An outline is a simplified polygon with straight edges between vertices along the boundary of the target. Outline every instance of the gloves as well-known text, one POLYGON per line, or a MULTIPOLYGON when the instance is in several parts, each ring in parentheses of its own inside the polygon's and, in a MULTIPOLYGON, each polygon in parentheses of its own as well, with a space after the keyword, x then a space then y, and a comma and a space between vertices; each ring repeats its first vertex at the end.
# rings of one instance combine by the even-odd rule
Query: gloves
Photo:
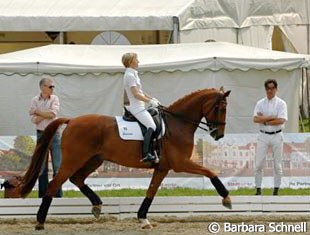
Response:
POLYGON ((157 99, 153 98, 149 101, 148 105, 149 103, 149 108, 157 108, 160 104, 160 103, 157 99))
POLYGON ((160 103, 158 99, 154 98, 151 99, 155 100, 158 104, 159 107, 160 103))

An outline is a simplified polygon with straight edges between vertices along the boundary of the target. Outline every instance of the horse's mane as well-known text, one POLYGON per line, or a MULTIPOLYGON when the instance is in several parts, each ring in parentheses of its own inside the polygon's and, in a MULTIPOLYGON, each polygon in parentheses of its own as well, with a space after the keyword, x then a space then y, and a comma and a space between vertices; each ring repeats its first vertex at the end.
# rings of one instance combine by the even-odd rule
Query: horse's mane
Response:
POLYGON ((199 93, 199 95, 208 93, 212 91, 218 91, 214 88, 210 88, 208 89, 198 90, 191 93, 181 98, 180 98, 173 103, 167 108, 169 109, 173 109, 174 107, 178 107, 179 105, 184 103, 187 100, 191 99, 193 97, 197 96, 199 93))

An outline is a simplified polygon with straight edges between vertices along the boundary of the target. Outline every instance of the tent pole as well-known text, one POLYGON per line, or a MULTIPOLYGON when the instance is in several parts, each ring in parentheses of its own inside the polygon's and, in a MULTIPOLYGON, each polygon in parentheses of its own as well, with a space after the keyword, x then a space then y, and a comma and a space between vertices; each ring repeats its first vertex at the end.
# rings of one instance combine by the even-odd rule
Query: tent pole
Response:
POLYGON ((239 44, 239 32, 240 28, 236 28, 236 43, 239 44))
POLYGON ((299 113, 298 117, 299 121, 299 130, 301 130, 301 132, 305 132, 305 130, 303 122, 303 118, 306 116, 304 112, 304 80, 306 71, 305 68, 302 68, 301 84, 300 83, 301 92, 299 94, 299 102, 300 100, 299 107, 299 113))
POLYGON ((173 16, 173 30, 172 35, 173 39, 173 43, 180 43, 180 39, 179 26, 179 18, 175 16, 173 16))
POLYGON ((301 126, 301 131, 304 132, 305 132, 305 128, 303 123, 303 119, 301 113, 301 111, 299 111, 299 118, 301 126))
POLYGON ((307 118, 310 118, 310 102, 309 91, 310 89, 309 82, 310 84, 309 80, 308 71, 306 67, 306 85, 305 83, 306 88, 307 104, 308 108, 307 106, 307 118))
POLYGON ((59 35, 59 44, 64 44, 64 32, 60 32, 59 35))
POLYGON ((310 1, 305 1, 306 16, 307 18, 307 54, 309 54, 310 52, 310 47, 309 49, 310 45, 309 40, 310 39, 309 36, 310 38, 309 32, 310 34, 309 29, 309 21, 310 23, 309 19, 310 20, 309 16, 309 12, 308 11, 309 7, 308 2, 310 1))

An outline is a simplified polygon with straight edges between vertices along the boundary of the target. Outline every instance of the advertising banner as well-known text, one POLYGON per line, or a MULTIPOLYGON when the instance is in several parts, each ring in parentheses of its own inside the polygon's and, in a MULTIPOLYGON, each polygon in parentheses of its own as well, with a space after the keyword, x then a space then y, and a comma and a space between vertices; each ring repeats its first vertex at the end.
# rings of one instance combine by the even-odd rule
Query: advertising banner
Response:
MULTIPOLYGON (((218 141, 214 141, 208 134, 198 133, 195 136, 195 144, 192 155, 192 160, 217 173, 224 183, 229 189, 246 188, 254 188, 254 175, 257 134, 226 134, 225 137, 218 141)), ((297 188, 310 188, 310 133, 285 133, 284 138, 283 161, 282 159, 283 172, 282 187, 297 188)), ((108 162, 104 162, 87 180, 88 185, 95 190, 103 190, 127 188, 148 188, 153 171, 152 169, 142 169, 130 168, 118 165, 108 162)), ((35 147, 36 139, 32 136, 0 136, 0 176, 1 182, 5 179, 13 175, 23 175, 29 164, 35 147)), ((209 179, 206 177, 184 173, 176 173, 171 170, 161 186, 163 188, 168 188, 185 187, 203 189, 213 189, 209 179)), ((264 170, 263 187, 268 188, 273 187, 273 158, 271 150, 266 157, 266 161, 264 170)), ((64 190, 78 189, 68 181, 64 185, 64 190)), ((50 170, 50 177, 52 174, 52 170, 50 170)))

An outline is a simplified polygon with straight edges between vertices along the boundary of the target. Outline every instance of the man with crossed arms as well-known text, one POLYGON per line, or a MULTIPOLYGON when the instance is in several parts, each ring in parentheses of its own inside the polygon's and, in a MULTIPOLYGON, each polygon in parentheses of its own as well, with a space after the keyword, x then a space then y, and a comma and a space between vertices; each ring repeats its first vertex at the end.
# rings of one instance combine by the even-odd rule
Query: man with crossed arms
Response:
POLYGON ((285 101, 276 96, 277 88, 278 85, 276 80, 272 79, 267 79, 264 84, 266 92, 266 97, 258 101, 255 107, 254 111, 254 115, 253 122, 259 124, 259 131, 256 154, 255 163, 255 179, 256 195, 262 195, 261 188, 263 173, 263 169, 268 151, 269 147, 271 148, 273 156, 274 164, 274 186, 273 195, 277 195, 281 184, 282 170, 283 139, 283 132, 284 124, 287 120, 287 106, 285 101))
MULTIPOLYGON (((29 113, 31 116, 31 120, 36 126, 37 141, 41 138, 45 129, 51 122, 57 118, 57 114, 60 107, 59 98, 55 95, 53 93, 55 87, 53 79, 50 76, 44 75, 39 83, 40 90, 41 92, 31 100, 31 105, 29 113)), ((53 171, 53 176, 58 172, 61 162, 61 145, 60 134, 58 130, 52 139, 51 146, 51 152, 53 171)), ((46 193, 48 185, 48 165, 47 160, 43 165, 43 167, 39 176, 39 197, 43 197, 46 193)), ((62 197, 62 189, 60 188, 55 196, 58 197, 62 197)))

